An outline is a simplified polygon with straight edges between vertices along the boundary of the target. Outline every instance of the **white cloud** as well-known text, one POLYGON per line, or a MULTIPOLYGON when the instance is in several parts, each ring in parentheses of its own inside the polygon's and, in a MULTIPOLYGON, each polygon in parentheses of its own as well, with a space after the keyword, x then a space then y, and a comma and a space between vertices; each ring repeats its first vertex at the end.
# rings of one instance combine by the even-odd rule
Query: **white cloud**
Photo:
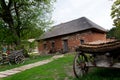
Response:
POLYGON ((113 2, 108 0, 57 0, 57 3, 55 5, 55 9, 53 13, 53 19, 55 22, 55 24, 65 23, 64 22, 79 18, 83 16, 87 17, 88 18, 99 25, 107 29, 110 29, 112 26, 112 21, 110 15, 111 10, 111 6, 113 2))

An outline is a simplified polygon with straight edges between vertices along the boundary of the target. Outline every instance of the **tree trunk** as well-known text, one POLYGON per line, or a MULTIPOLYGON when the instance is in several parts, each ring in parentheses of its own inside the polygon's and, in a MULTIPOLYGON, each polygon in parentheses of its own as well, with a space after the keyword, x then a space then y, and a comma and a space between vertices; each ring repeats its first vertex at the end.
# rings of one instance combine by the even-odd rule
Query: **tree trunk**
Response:
MULTIPOLYGON (((14 42, 16 45, 20 45, 20 35, 18 34, 20 34, 18 30, 16 28, 14 24, 13 16, 10 8, 12 7, 10 6, 14 3, 12 2, 14 1, 10 0, 9 1, 8 5, 6 5, 5 0, 0 0, 0 4, 1 8, 2 12, 1 10, 0 17, 5 21, 3 22, 7 23, 9 28, 12 33, 14 38, 15 38, 14 42), (18 31, 18 32, 17 33, 17 31, 18 31)), ((17 8, 15 11, 17 12, 17 8)), ((19 16, 18 15, 18 17, 19 17, 19 16)))
POLYGON ((13 24, 11 23, 12 24, 8 24, 10 28, 12 33, 13 33, 13 37, 15 38, 14 44, 19 45, 21 44, 20 37, 16 29, 15 29, 13 24), (12 26, 12 27, 11 28, 11 26, 12 26))

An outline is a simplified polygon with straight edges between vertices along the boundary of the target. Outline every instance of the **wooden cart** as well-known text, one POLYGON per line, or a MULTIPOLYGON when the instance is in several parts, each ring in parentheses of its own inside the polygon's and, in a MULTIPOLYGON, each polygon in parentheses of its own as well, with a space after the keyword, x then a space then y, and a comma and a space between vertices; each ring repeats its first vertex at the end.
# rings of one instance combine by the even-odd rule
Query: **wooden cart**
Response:
POLYGON ((79 78, 87 73, 90 67, 96 67, 111 68, 120 68, 120 40, 115 41, 106 43, 98 44, 84 44, 78 47, 76 50, 77 53, 74 59, 73 68, 74 73, 77 78, 79 78))
POLYGON ((11 51, 9 55, 2 55, 2 59, 0 60, 0 64, 2 64, 9 63, 9 64, 13 63, 17 64, 24 63, 25 58, 23 54, 23 50, 18 50, 14 51, 11 51))

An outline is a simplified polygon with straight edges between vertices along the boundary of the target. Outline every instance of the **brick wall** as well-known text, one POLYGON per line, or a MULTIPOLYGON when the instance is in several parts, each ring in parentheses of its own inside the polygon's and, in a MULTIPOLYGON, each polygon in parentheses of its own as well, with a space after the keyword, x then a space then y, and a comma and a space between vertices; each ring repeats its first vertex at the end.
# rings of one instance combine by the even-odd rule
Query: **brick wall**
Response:
POLYGON ((93 32, 92 36, 93 34, 92 39, 92 41, 97 40, 107 41, 106 40, 106 34, 104 33, 99 33, 93 32))
POLYGON ((55 42, 55 47, 53 48, 57 51, 61 49, 62 49, 62 41, 61 37, 56 37, 58 38, 49 39, 38 43, 39 45, 38 44, 38 49, 41 54, 41 52, 44 53, 49 53, 49 52, 52 48, 52 42, 55 42), (46 44, 46 48, 44 48, 44 44, 46 44))
POLYGON ((68 45, 70 49, 70 51, 74 51, 75 48, 81 44, 80 40, 84 40, 85 43, 88 42, 92 41, 92 37, 91 39, 92 34, 91 31, 86 31, 82 33, 77 33, 69 36, 71 37, 68 39, 68 45))
POLYGON ((63 49, 63 40, 67 39, 66 40, 68 41, 68 45, 69 51, 74 51, 76 47, 80 45, 81 44, 80 40, 84 40, 85 43, 96 41, 101 40, 106 40, 106 34, 104 33, 95 32, 88 30, 89 31, 85 31, 81 33, 82 32, 67 35, 65 36, 66 35, 62 36, 53 38, 40 42, 39 41, 39 46, 38 47, 40 52, 48 53, 52 48, 52 45, 51 47, 53 40, 55 44, 54 50, 56 51, 59 51, 63 49), (45 48, 44 50, 44 44, 48 45, 47 46, 46 50, 45 48))

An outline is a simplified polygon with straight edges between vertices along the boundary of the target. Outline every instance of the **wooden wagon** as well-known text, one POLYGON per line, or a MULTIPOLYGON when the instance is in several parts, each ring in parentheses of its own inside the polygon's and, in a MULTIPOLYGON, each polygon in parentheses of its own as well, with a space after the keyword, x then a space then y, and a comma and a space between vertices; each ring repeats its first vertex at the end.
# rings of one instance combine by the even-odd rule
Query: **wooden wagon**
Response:
POLYGON ((115 41, 106 43, 98 44, 84 44, 78 47, 76 50, 77 53, 74 59, 73 67, 74 73, 77 78, 79 78, 88 72, 88 69, 91 67, 96 67, 111 68, 120 68, 120 40, 115 41))
POLYGON ((17 50, 13 51, 10 51, 10 54, 8 55, 4 55, 3 53, 2 58, 0 61, 0 64, 10 63, 8 64, 13 63, 17 64, 24 63, 25 58, 23 54, 23 50, 17 50))

